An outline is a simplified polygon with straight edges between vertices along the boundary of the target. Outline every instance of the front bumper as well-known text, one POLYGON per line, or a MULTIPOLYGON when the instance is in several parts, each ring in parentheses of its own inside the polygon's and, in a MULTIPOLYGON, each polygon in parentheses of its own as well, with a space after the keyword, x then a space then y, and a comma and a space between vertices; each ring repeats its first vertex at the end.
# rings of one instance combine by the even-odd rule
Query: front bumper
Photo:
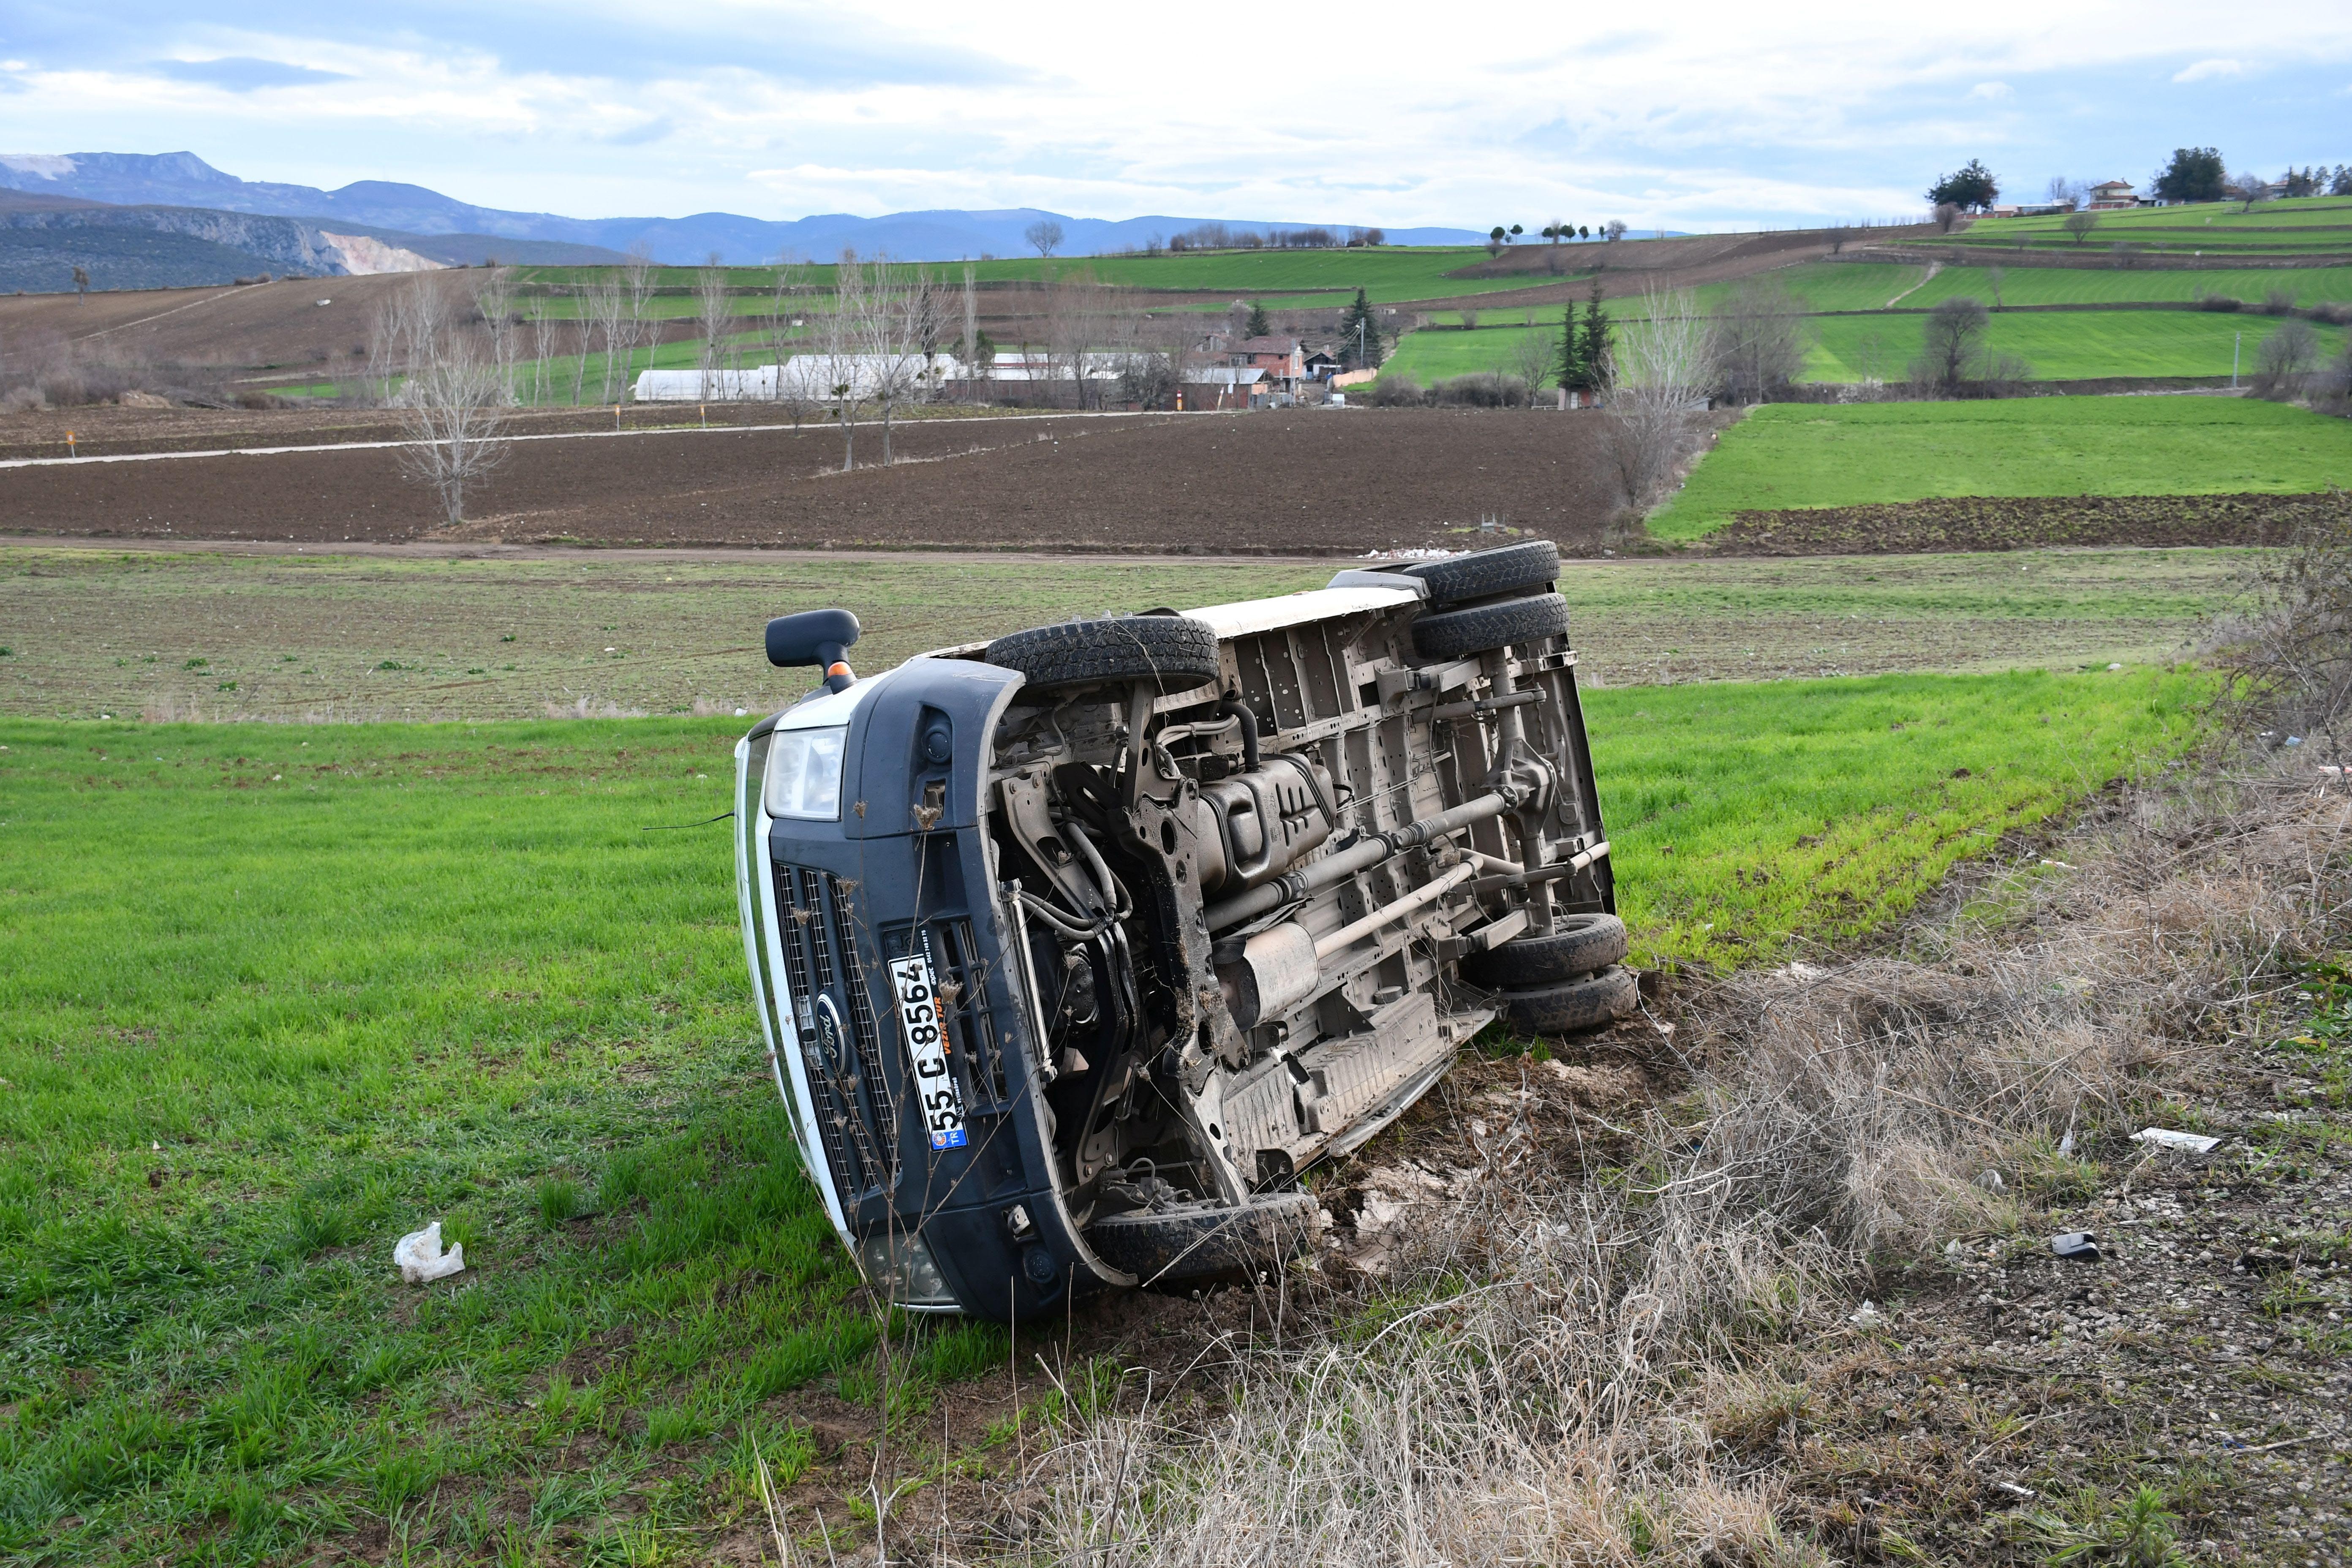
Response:
POLYGON ((1005 672, 962 661, 919 660, 877 680, 856 710, 840 824, 769 818, 759 788, 775 721, 756 729, 738 745, 738 901, 768 1060, 809 1175, 867 1281, 912 1311, 961 1310, 997 1319, 1026 1319, 1055 1308, 1074 1287, 1129 1278, 1094 1258, 1063 1208, 1053 1174, 1051 1121, 1036 1071, 1037 1015, 1014 924, 1004 920, 977 794, 982 760, 971 744, 943 768, 908 768, 898 731, 946 710, 961 735, 982 735, 1010 686, 1005 672), (939 988, 947 1064, 963 1109, 965 1140, 960 1147, 934 1148, 890 976, 891 960, 923 955, 939 988), (945 798, 947 807, 917 816, 911 806, 945 798))

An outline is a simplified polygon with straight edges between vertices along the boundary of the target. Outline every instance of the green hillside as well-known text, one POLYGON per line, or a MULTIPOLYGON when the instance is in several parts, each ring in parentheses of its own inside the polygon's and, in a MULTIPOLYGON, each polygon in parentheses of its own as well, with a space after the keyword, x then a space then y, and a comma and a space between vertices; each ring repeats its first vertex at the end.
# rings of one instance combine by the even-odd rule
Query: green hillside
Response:
POLYGON ((2071 251, 2131 244, 2167 253, 2288 256, 2330 252, 2352 254, 2352 198, 2319 196, 2262 202, 2249 211, 2235 201, 2096 213, 2097 224, 2081 241, 2065 230, 2063 216, 1978 219, 1955 234, 1897 243, 1940 247, 2000 247, 2071 251))

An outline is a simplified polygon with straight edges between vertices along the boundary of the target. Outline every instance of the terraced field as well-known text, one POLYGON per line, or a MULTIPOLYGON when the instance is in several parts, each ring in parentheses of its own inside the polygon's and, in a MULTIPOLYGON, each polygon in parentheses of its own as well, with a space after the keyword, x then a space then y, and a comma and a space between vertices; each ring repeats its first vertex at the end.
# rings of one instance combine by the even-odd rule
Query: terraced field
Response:
POLYGON ((1740 511, 1912 501, 1936 497, 2124 496, 2316 492, 2352 482, 2352 423, 2269 402, 2204 396, 2108 396, 1834 405, 1782 404, 1759 407, 1725 434, 1650 527, 1664 538, 1696 538, 1720 528, 1740 511))
MULTIPOLYGON (((2169 254, 2298 257, 2352 253, 2352 197, 2306 197, 2259 203, 2250 212, 2235 202, 2100 213, 2098 225, 2083 245, 2096 247, 2126 242, 2169 254)), ((2055 216, 1979 219, 1952 236, 1919 240, 1919 244, 1944 247, 2068 251, 2082 247, 2063 228, 2063 217, 2055 216)))

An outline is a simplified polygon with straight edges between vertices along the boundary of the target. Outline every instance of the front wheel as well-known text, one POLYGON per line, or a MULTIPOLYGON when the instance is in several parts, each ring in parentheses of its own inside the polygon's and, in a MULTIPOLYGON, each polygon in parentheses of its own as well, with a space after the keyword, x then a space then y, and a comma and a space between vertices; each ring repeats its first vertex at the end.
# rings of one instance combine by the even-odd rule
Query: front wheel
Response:
POLYGON ((1132 616, 1068 622, 1011 634, 990 642, 984 653, 986 663, 1019 671, 1036 689, 1152 680, 1163 693, 1186 689, 1220 677, 1217 632, 1206 623, 1175 616, 1132 616))

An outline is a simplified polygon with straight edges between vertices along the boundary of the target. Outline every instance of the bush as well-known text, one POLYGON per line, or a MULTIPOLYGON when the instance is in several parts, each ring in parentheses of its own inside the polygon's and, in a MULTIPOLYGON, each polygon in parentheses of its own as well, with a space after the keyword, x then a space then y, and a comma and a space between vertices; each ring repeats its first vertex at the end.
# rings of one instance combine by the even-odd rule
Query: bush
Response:
POLYGON ((2283 289, 2274 288, 2267 290, 2259 308, 2263 314, 2276 316, 2287 315, 2294 310, 2294 298, 2292 292, 2283 289))
POLYGON ((2244 301, 2233 296, 2216 294, 2206 294, 2199 297, 2197 303, 2201 310, 2219 312, 2234 312, 2242 309, 2244 301))
POLYGON ((1386 407, 1422 406, 1429 401, 1428 395, 1418 383, 1408 374, 1382 375, 1371 385, 1368 401, 1374 406, 1386 407))
POLYGON ((1519 377, 1490 372, 1470 374, 1434 383, 1429 389, 1426 400, 1433 404, 1483 407, 1525 407, 1528 399, 1528 384, 1519 377))

